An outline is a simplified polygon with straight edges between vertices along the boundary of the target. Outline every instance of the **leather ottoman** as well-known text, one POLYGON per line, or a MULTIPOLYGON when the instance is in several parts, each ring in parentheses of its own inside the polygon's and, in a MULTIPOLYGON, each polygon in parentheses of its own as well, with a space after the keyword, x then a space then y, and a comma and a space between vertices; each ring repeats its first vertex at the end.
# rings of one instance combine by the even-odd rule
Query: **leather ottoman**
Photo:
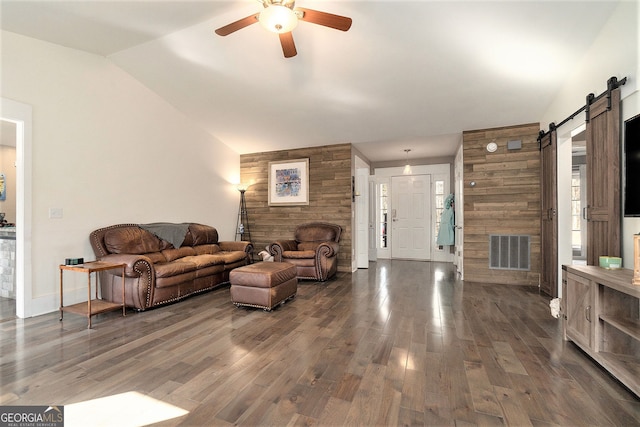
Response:
POLYGON ((233 269, 230 273, 230 286, 231 302, 237 306, 246 306, 262 308, 266 311, 270 311, 277 305, 294 297, 297 291, 297 270, 294 264, 275 262, 261 262, 233 269))

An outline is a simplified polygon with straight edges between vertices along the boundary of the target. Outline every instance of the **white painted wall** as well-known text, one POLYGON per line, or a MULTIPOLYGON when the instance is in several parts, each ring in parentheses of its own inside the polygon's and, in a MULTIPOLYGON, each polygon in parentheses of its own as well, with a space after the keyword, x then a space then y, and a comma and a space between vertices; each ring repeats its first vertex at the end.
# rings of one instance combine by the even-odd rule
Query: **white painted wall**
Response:
MULTIPOLYGON (((24 285, 31 287, 34 302, 32 316, 58 309, 58 266, 67 257, 94 258, 88 239, 89 232, 100 227, 123 222, 143 223, 160 221, 199 222, 216 226, 222 240, 233 240, 239 195, 233 184, 239 179, 239 155, 206 132, 137 81, 102 57, 2 31, 0 96, 33 106, 32 153, 32 279, 24 285), (63 219, 49 219, 48 212, 51 207, 63 209, 63 219)), ((76 284, 79 289, 85 284, 83 279, 76 284)))
MULTIPOLYGON (((640 95, 637 81, 640 76, 639 52, 640 40, 638 30, 640 19, 640 8, 637 1, 622 1, 618 6, 581 63, 576 65, 575 72, 562 88, 541 119, 541 124, 546 130, 549 123, 553 122, 558 123, 563 120, 584 105, 587 94, 592 93, 598 95, 606 90, 606 81, 613 76, 621 79, 627 76, 627 82, 621 89, 623 121, 640 113, 640 95)), ((570 204, 563 201, 568 193, 565 187, 570 184, 570 171, 564 174, 563 167, 571 167, 569 146, 564 145, 564 138, 570 136, 570 132, 584 122, 584 114, 581 114, 558 130, 559 144, 558 160, 559 208, 558 217, 568 219, 559 225, 559 263, 569 263, 571 259, 570 233, 564 231, 563 224, 568 220, 570 213, 562 211, 570 209, 570 204)), ((633 234, 640 233, 640 218, 623 218, 622 225, 623 250, 622 254, 624 267, 633 269, 633 234)))
POLYGON ((556 97, 542 117, 540 122, 542 126, 547 127, 550 122, 558 123, 584 105, 586 97, 589 93, 600 94, 606 90, 606 82, 610 77, 615 76, 619 79, 628 76, 628 81, 621 89, 621 97, 624 99, 639 89, 637 80, 640 70, 638 62, 638 50, 640 46, 638 28, 640 21, 640 9, 637 1, 622 1, 606 24, 581 63, 576 64, 575 71, 567 80, 558 93, 556 97))

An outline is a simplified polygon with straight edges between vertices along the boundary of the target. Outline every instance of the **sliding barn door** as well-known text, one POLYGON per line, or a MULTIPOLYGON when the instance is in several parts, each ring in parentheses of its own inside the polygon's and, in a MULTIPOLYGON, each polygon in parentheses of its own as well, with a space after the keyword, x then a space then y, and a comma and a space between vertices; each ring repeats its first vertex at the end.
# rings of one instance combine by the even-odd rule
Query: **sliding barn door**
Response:
POLYGON ((588 96, 586 114, 587 176, 587 265, 599 265, 599 256, 621 256, 621 208, 620 183, 620 89, 607 90, 606 96, 602 96, 596 99, 592 96, 588 96))
POLYGON ((558 254, 557 195, 557 144, 556 131, 552 128, 550 132, 541 137, 541 212, 542 216, 541 227, 541 271, 540 290, 553 297, 557 297, 558 254))

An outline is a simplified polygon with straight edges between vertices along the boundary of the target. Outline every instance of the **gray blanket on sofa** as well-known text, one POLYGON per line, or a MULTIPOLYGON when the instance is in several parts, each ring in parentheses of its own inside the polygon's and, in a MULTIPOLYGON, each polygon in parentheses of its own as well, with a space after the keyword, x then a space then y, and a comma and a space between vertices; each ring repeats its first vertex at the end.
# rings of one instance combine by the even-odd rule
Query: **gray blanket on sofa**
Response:
POLYGON ((172 244, 176 248, 180 248, 185 238, 189 225, 188 223, 183 223, 179 224, 175 223, 171 223, 159 222, 160 223, 138 224, 141 228, 152 233, 161 239, 165 240, 172 244))

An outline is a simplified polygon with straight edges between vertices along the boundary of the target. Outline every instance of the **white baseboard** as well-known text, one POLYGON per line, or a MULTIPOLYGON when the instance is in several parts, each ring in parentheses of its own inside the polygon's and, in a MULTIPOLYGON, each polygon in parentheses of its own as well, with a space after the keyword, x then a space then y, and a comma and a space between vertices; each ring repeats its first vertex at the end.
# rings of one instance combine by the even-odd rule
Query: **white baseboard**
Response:
MULTIPOLYGON (((60 307, 60 297, 57 293, 31 299, 31 313, 33 317, 58 311, 60 307)), ((64 305, 70 305, 87 301, 87 287, 70 290, 65 290, 64 297, 64 305)))

